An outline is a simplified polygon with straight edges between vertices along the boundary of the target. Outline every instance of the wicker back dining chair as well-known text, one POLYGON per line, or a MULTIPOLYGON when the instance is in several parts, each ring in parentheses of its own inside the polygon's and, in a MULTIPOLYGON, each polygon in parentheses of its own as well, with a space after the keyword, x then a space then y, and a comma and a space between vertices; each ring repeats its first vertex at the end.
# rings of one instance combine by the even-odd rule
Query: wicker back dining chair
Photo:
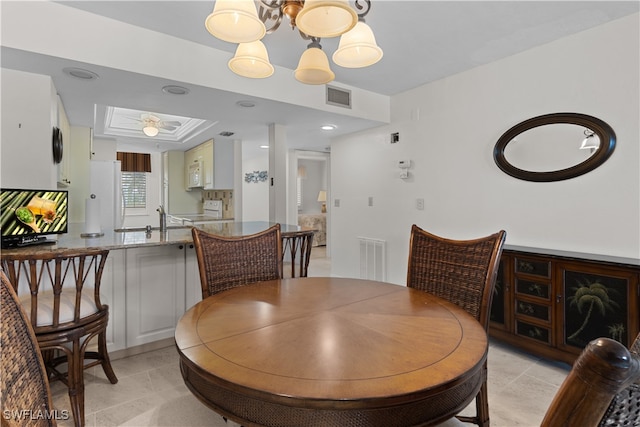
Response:
MULTIPOLYGON (((444 238, 431 234, 414 224, 411 229, 410 245, 407 280, 407 286, 428 292, 458 305, 475 317, 486 330, 488 329, 491 302, 495 287, 495 283, 501 254, 506 235, 504 230, 486 237, 469 240, 455 240, 444 238)), ((487 387, 486 362, 484 368, 484 379, 476 399, 476 416, 457 416, 461 421, 474 423, 484 427, 489 426, 489 417, 487 387)))
POLYGON ((2 403, 2 426, 23 425, 27 417, 32 426, 57 426, 54 415, 52 400, 46 371, 35 335, 28 318, 16 294, 4 272, 0 271, 1 286, 0 293, 0 394, 0 399, 2 403), (31 414, 42 414, 47 416, 31 418, 31 414))
POLYGON ((114 384, 118 381, 111 366, 106 344, 106 331, 109 315, 108 306, 100 302, 100 287, 103 270, 108 254, 108 250, 83 249, 32 253, 1 253, 2 265, 28 316, 43 356, 49 379, 59 379, 68 386, 71 410, 76 427, 84 425, 84 369, 100 364, 110 382, 114 384), (97 351, 88 351, 87 346, 97 336, 97 351), (67 372, 60 372, 58 366, 67 363, 67 372), (21 292, 22 287, 26 287, 25 292, 21 292))
MULTIPOLYGON (((599 427, 616 426, 640 427, 640 373, 633 382, 625 388, 618 392, 611 401, 602 419, 598 425, 599 427)), ((638 334, 629 350, 633 358, 640 362, 640 334, 638 334)))
POLYGON ((282 243, 279 223, 265 230, 251 235, 226 237, 208 233, 197 228, 192 228, 192 233, 199 269, 203 299, 220 292, 254 282, 279 279, 282 277, 282 243))
MULTIPOLYGON (((608 338, 599 338, 592 341, 585 347, 557 392, 542 421, 541 427, 585 427, 608 426, 640 426, 640 398, 638 392, 640 385, 640 356, 637 352, 637 347, 631 352, 619 342, 608 338)), ((635 345, 639 345, 637 337, 635 345)))
MULTIPOLYGON (((570 371, 555 395, 544 416, 541 427, 640 427, 640 334, 633 345, 628 351, 621 343, 608 338, 599 338, 592 341, 585 347, 574 363, 570 371)), ((458 427, 464 425, 454 418, 437 425, 440 427, 458 427)))

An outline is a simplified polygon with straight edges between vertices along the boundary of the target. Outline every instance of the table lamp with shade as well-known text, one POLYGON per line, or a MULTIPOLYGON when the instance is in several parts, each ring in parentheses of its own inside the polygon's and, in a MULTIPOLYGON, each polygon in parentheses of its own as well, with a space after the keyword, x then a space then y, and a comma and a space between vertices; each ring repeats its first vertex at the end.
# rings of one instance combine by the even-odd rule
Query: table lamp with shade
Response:
POLYGON ((322 203, 321 210, 322 213, 326 213, 326 191, 324 190, 320 190, 319 193, 317 201, 322 203))

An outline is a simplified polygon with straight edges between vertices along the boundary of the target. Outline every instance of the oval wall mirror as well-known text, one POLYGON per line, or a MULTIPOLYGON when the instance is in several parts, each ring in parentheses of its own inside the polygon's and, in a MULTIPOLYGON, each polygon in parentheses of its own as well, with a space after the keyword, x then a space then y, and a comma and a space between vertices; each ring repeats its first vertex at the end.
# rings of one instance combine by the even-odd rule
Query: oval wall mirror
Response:
POLYGON ((528 119, 514 126, 503 134, 494 147, 494 159, 498 167, 506 173, 516 178, 529 181, 544 182, 558 181, 576 177, 591 171, 605 162, 615 149, 616 139, 613 129, 606 122, 594 117, 577 113, 554 113, 528 119))

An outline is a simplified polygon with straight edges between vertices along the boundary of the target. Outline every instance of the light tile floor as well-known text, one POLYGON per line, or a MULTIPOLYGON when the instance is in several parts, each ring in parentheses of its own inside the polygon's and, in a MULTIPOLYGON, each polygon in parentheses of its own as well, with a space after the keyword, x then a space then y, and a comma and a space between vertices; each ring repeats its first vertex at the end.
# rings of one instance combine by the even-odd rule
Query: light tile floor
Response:
MULTIPOLYGON (((119 381, 116 385, 110 384, 99 366, 85 371, 85 411, 87 427, 128 426, 177 426, 239 427, 236 423, 223 421, 221 417, 198 401, 185 386, 180 373, 177 353, 174 346, 112 361, 112 365, 119 381)), ((491 423, 492 427, 539 426, 546 409, 569 370, 569 365, 544 360, 495 341, 491 341, 488 359, 488 381, 491 423)), ((320 276, 330 274, 329 260, 323 257, 323 248, 314 248, 308 275, 320 276)), ((51 383, 54 405, 58 410, 69 409, 69 401, 66 387, 60 382, 51 383)), ((74 425, 72 420, 58 422, 61 427, 74 425)))

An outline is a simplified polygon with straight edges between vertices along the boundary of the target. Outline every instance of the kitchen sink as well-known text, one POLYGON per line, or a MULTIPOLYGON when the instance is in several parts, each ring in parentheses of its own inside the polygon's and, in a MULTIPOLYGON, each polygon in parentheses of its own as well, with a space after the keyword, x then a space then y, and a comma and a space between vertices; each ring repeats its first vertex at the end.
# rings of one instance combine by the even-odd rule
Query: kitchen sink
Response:
MULTIPOLYGON (((113 230, 116 232, 145 232, 147 231, 147 227, 126 227, 124 228, 120 228, 113 230)), ((188 225, 170 225, 166 227, 167 230, 186 229, 192 228, 192 226, 188 225)), ((151 231, 158 231, 161 229, 158 227, 151 227, 151 231)))

